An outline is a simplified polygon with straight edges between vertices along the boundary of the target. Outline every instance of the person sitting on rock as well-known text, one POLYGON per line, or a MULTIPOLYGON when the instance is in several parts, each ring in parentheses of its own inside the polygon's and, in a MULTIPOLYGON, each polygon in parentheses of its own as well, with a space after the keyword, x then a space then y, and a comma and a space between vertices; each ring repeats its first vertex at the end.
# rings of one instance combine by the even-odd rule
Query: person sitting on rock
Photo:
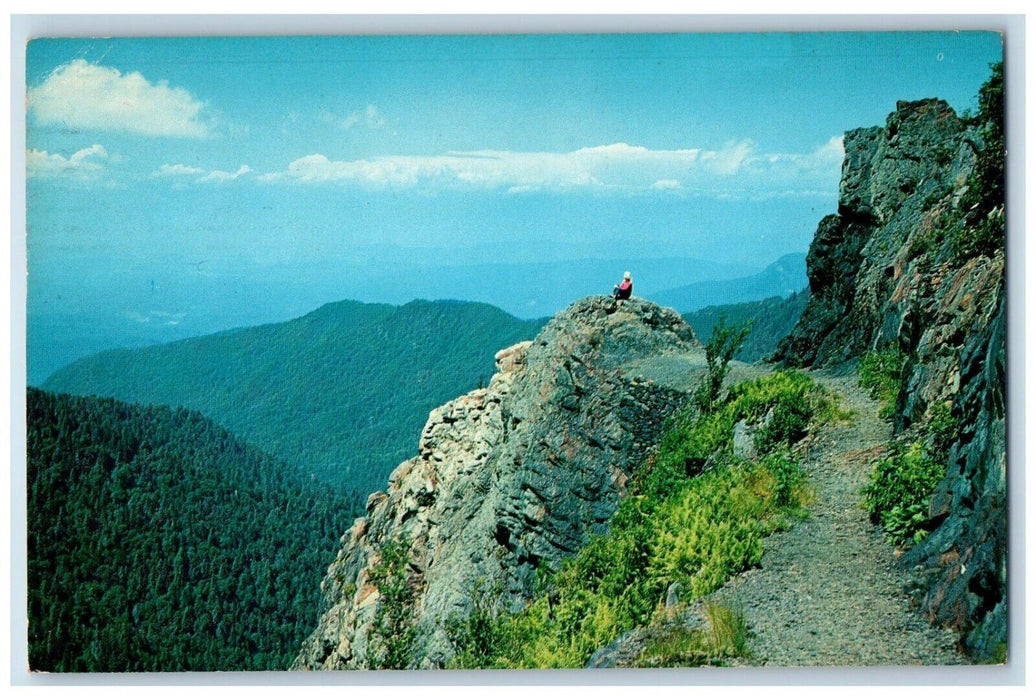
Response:
POLYGON ((626 299, 631 299, 633 286, 630 271, 625 271, 622 283, 616 285, 613 289, 613 296, 615 300, 626 299))

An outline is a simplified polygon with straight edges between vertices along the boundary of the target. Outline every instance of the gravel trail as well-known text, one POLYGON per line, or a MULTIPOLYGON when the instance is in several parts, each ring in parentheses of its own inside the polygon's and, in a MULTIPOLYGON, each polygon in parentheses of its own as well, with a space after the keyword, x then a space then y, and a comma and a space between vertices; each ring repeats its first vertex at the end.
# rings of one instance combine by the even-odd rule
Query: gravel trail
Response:
POLYGON ((750 629, 750 657, 738 663, 751 666, 880 666, 968 664, 968 660, 956 651, 954 633, 933 627, 909 605, 910 573, 895 565, 895 553, 859 505, 872 460, 882 454, 892 431, 889 423, 878 418, 878 405, 858 387, 856 375, 838 376, 818 371, 811 376, 844 398, 844 407, 854 412, 850 421, 823 426, 806 450, 804 465, 816 493, 809 518, 766 540, 761 565, 741 574, 708 598, 742 610, 750 629))

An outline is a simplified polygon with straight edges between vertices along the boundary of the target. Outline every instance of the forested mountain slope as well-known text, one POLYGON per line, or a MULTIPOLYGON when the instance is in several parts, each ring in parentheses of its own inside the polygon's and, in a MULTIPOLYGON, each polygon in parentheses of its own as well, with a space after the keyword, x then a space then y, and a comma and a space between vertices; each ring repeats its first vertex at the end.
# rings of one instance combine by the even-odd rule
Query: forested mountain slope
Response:
POLYGON ((351 521, 358 503, 310 481, 285 464, 251 448, 194 411, 132 406, 112 400, 55 395, 29 388, 27 398, 28 651, 30 668, 37 671, 92 671, 265 670, 285 668, 312 625, 318 610, 320 577, 337 544, 338 536, 351 521))
POLYGON ((325 482, 366 492, 382 488, 390 469, 406 456, 416 433, 433 407, 488 380, 493 371, 492 354, 496 349, 534 336, 543 321, 521 321, 487 304, 417 301, 401 306, 344 301, 325 306, 301 318, 284 323, 241 329, 147 348, 110 351, 77 362, 57 372, 43 386, 48 391, 107 396, 134 403, 180 406, 196 409, 248 441, 325 482))
POLYGON ((773 297, 757 301, 706 307, 690 313, 683 314, 684 319, 692 326, 703 342, 707 342, 717 324, 721 320, 728 326, 750 325, 749 333, 733 358, 745 362, 753 362, 766 358, 774 352, 779 342, 792 330, 799 319, 809 299, 809 290, 806 288, 787 297, 773 297))

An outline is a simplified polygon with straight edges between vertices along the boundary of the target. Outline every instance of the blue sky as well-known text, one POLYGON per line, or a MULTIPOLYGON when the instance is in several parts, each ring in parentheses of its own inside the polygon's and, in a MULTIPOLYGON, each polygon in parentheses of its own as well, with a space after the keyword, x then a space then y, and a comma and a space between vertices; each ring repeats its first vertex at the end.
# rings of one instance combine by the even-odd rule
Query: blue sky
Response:
MULTIPOLYGON (((835 210, 844 131, 883 123, 898 101, 940 96, 959 111, 970 108, 991 64, 1002 57, 1000 36, 982 32, 295 38, 36 40, 27 48, 27 175, 30 355, 33 317, 61 318, 72 336, 76 317, 109 312, 126 324, 200 331, 291 316, 340 297, 399 303, 419 288, 409 283, 425 274, 462 275, 474 264, 534 264, 545 260, 695 258, 759 269, 788 252, 806 251, 820 217, 835 210)), ((531 300, 526 316, 554 313, 531 300)))

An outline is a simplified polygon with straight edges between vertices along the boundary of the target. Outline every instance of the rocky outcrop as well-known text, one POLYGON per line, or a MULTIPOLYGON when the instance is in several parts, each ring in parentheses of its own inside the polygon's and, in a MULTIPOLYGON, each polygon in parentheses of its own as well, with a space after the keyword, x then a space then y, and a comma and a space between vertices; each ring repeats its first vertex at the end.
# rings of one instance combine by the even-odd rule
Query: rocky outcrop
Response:
MULTIPOLYGON (((822 367, 856 358, 867 351, 898 342, 900 333, 909 333, 921 328, 918 317, 947 295, 954 282, 934 267, 948 259, 948 242, 939 237, 940 218, 958 201, 976 160, 973 143, 976 136, 944 101, 900 102, 884 128, 858 129, 845 134, 845 151, 837 214, 822 219, 806 259, 811 298, 796 329, 779 345, 776 358, 796 365, 822 367), (925 245, 935 248, 922 256, 925 245)), ((996 262, 984 260, 980 274, 996 262)), ((992 275, 1002 272, 1002 261, 992 275)))
POLYGON ((806 261, 812 296, 795 330, 780 343, 775 358, 791 365, 825 367, 856 360, 869 351, 897 348, 906 359, 894 420, 897 435, 922 427, 939 404, 950 404, 961 431, 950 453, 947 476, 932 499, 932 535, 904 559, 905 564, 924 567, 929 577, 921 596, 933 622, 957 628, 976 658, 989 658, 1006 636, 1006 452, 1004 422, 1004 253, 961 256, 948 232, 962 220, 960 203, 968 192, 982 140, 981 128, 963 121, 941 100, 899 103, 883 128, 862 129, 847 133, 838 213, 822 220, 806 261))
POLYGON ((583 546, 592 533, 603 531, 626 488, 627 480, 659 435, 664 417, 687 397, 683 393, 636 377, 626 369, 638 360, 671 352, 687 353, 701 347, 689 326, 673 311, 639 299, 616 303, 608 297, 590 297, 574 304, 551 321, 534 341, 519 344, 496 354, 498 372, 487 385, 433 411, 421 435, 417 456, 401 464, 391 475, 387 492, 371 494, 365 515, 342 537, 342 547, 322 584, 326 605, 316 631, 309 637, 294 664, 295 669, 367 668, 378 664, 378 619, 386 615, 374 572, 390 542, 406 548, 406 583, 411 593, 407 622, 413 634, 407 665, 412 668, 442 667, 453 655, 447 624, 469 614, 475 597, 488 598, 499 608, 519 609, 533 592, 538 567, 553 567, 583 546))

